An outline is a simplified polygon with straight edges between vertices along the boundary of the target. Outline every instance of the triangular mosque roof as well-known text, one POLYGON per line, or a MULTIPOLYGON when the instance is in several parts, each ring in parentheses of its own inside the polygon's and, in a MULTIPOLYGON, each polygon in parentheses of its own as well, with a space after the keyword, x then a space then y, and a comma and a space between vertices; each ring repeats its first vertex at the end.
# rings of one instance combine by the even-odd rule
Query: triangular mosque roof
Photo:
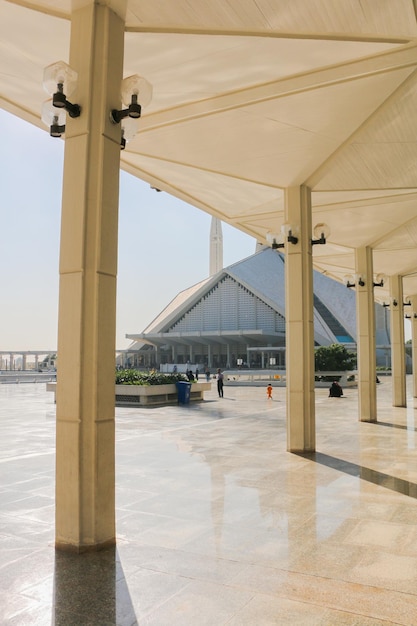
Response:
MULTIPOLYGON (((216 274, 180 292, 145 329, 142 333, 126 335, 135 341, 167 336, 175 323, 208 294, 224 277, 228 276, 274 310, 281 316, 285 318, 285 255, 265 246, 252 255, 225 268, 216 274)), ((355 293, 339 283, 314 270, 315 307, 314 312, 315 336, 317 343, 330 343, 336 340, 354 341, 356 335, 355 304, 355 293), (330 317, 335 317, 334 323, 343 329, 339 337, 330 329, 329 322, 330 317)))

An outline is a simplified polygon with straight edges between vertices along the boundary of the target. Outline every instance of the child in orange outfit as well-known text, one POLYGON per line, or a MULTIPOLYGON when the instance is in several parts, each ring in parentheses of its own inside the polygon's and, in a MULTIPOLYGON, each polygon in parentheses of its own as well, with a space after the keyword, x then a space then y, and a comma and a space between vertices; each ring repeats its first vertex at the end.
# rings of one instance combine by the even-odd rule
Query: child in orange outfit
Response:
POLYGON ((272 399, 272 389, 273 389, 270 383, 267 388, 267 397, 268 399, 272 399))

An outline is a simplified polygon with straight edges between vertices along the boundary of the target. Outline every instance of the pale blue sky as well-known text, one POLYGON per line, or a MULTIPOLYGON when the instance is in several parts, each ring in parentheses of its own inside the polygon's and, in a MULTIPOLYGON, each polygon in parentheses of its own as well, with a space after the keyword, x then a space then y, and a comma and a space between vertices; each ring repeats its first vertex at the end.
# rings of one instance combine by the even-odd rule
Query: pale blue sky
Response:
MULTIPOLYGON (((1 234, 0 255, 2 266, 0 285, 1 307, 0 350, 56 350, 59 282, 58 270, 63 156, 64 141, 50 137, 47 129, 43 131, 0 109, 0 198, 1 234)), ((125 337, 126 333, 141 332, 178 292, 205 278, 209 268, 209 235, 211 216, 165 193, 153 192, 147 184, 121 171, 119 218, 119 249, 116 347, 125 349, 130 343, 125 337)), ((256 243, 254 239, 223 223, 224 265, 229 265, 253 253, 256 243)))

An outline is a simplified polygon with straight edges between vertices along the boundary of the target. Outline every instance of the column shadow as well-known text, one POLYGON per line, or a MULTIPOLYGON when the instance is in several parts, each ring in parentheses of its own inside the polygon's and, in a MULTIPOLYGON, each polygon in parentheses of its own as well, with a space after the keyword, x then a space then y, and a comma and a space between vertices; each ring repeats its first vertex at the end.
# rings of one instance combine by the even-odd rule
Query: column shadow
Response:
POLYGON ((315 462, 359 478, 366 481, 417 499, 417 484, 412 482, 389 475, 342 459, 318 452, 305 452, 303 453, 296 453, 300 456, 310 459, 315 462))
POLYGON ((102 551, 78 554, 56 551, 55 556, 52 626, 67 626, 71 624, 94 626, 133 626, 138 624, 123 571, 116 547, 112 547, 102 551))
POLYGON ((417 432, 417 428, 413 427, 410 427, 406 425, 397 424, 386 422, 377 421, 375 424, 379 426, 383 426, 393 428, 411 431, 417 432))

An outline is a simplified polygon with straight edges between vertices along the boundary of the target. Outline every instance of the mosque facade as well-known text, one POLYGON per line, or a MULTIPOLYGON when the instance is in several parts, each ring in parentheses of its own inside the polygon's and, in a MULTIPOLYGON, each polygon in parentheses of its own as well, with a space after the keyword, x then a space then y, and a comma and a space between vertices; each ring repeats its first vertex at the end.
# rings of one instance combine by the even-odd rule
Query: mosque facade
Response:
MULTIPOLYGON (((150 367, 189 364, 212 368, 228 368, 245 367, 264 368, 273 365, 285 368, 285 256, 269 247, 258 246, 256 253, 226 268, 218 268, 223 258, 218 249, 222 246, 221 227, 218 222, 211 227, 210 248, 210 276, 178 294, 145 329, 142 333, 125 335, 133 341, 125 355, 125 365, 150 367)), ((316 347, 338 342, 356 351, 356 300, 354 291, 314 270, 314 338, 316 347)), ((380 305, 375 304, 376 324, 376 342, 378 346, 389 346, 389 312, 380 305)), ((384 360, 384 350, 380 347, 377 357, 380 362, 384 360)))

